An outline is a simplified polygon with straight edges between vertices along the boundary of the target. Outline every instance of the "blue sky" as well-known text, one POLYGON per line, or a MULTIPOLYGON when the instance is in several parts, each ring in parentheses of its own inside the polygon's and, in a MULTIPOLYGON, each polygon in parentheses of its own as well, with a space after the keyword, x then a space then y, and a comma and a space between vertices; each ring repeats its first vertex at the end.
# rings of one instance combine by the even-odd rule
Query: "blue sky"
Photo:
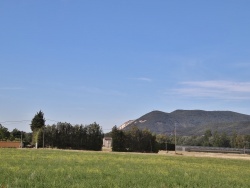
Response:
POLYGON ((237 1, 233 0, 209 1, 192 0, 132 1, 73 1, 65 0, 49 1, 39 0, 15 1, 1 0, 0 5, 0 118, 1 124, 11 130, 15 128, 26 131, 30 131, 30 121, 40 109, 44 112, 47 124, 53 124, 53 120, 80 124, 99 123, 106 132, 115 125, 120 125, 128 120, 137 118, 153 110, 159 110, 169 112, 180 109, 227 110, 250 114, 250 10, 250 1, 246 0, 237 1), (5 122, 26 120, 21 122, 5 122))

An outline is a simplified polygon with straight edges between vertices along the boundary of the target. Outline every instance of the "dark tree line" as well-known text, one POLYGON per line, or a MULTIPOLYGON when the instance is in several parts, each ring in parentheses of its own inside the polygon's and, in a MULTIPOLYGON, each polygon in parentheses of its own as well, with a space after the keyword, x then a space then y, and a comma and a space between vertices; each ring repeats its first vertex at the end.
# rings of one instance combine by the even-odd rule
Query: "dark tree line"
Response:
POLYGON ((22 139, 22 140, 26 145, 30 143, 31 141, 32 134, 31 133, 27 133, 23 131, 21 131, 17 129, 16 128, 11 131, 7 130, 9 129, 5 127, 0 124, 0 141, 21 141, 21 137, 22 139))
MULTIPOLYGON (((208 130, 205 131, 204 135, 200 136, 177 136, 177 145, 194 146, 218 147, 241 148, 245 147, 250 148, 250 135, 240 135, 235 132, 231 135, 227 135, 226 133, 220 133, 217 131, 212 132, 212 131, 208 129, 208 130)), ((158 135, 157 136, 157 142, 162 143, 169 143, 174 144, 174 136, 158 135)))
POLYGON ((39 136, 39 138, 38 142, 40 147, 42 147, 43 143, 43 138, 45 147, 59 148, 64 149, 68 148, 69 149, 80 149, 93 150, 98 151, 102 149, 103 139, 103 133, 101 127, 96 123, 84 126, 82 125, 76 125, 74 126, 69 123, 57 123, 57 124, 45 126, 39 136))
POLYGON ((0 124, 0 141, 16 141, 21 142, 21 137, 25 147, 33 143, 35 138, 38 144, 38 147, 43 147, 43 143, 45 147, 68 149, 77 149, 92 150, 99 151, 102 149, 103 141, 103 133, 101 127, 97 123, 93 123, 89 125, 83 126, 85 125, 76 125, 74 126, 69 123, 56 123, 58 124, 44 126, 43 128, 39 129, 39 135, 37 132, 37 128, 35 132, 37 139, 33 134, 35 133, 28 133, 21 131, 17 129, 13 129, 11 132, 5 127, 0 124))
POLYGON ((114 126, 111 133, 112 139, 112 151, 121 151, 126 152, 124 151, 133 152, 158 152, 158 145, 156 141, 156 136, 151 133, 150 131, 146 130, 141 130, 136 127, 132 127, 131 129, 126 131, 122 130, 118 130, 116 126, 114 126))
POLYGON ((46 147, 59 148, 66 149, 64 148, 75 149, 79 149, 94 150, 98 151, 102 149, 103 140, 103 133, 101 127, 96 123, 84 126, 82 125, 76 125, 74 126, 69 123, 62 123, 60 122, 56 124, 50 126, 50 125, 45 126, 45 122, 44 113, 41 111, 39 111, 32 120, 31 125, 31 130, 33 131, 32 136, 32 145, 36 144, 40 147, 46 147))
POLYGON ((182 145, 191 145, 198 146, 217 147, 222 147, 239 148, 243 148, 244 146, 249 147, 250 139, 250 135, 240 135, 235 132, 231 135, 227 135, 226 133, 220 133, 216 131, 212 132, 211 130, 206 130, 208 131, 205 131, 204 135, 200 136, 185 137, 181 138, 178 139, 179 143, 182 143, 182 145))

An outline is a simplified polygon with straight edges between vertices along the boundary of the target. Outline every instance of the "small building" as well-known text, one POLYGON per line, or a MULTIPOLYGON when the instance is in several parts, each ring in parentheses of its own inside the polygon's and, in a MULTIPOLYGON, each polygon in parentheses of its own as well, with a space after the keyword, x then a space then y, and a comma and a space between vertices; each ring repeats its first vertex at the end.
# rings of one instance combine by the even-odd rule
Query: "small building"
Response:
POLYGON ((112 138, 110 137, 104 137, 103 140, 103 147, 111 148, 112 144, 112 138))

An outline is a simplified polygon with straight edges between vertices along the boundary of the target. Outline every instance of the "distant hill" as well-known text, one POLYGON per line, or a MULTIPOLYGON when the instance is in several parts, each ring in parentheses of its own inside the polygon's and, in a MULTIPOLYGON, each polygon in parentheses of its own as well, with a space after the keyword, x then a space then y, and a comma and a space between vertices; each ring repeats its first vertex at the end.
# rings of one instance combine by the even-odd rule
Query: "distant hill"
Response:
POLYGON ((176 124, 177 135, 183 135, 187 136, 196 135, 203 135, 206 130, 210 129, 213 131, 224 132, 228 134, 232 134, 235 130, 239 134, 250 134, 250 115, 247 115, 229 111, 214 111, 192 110, 177 110, 170 113, 163 112, 159 111, 154 111, 150 112, 135 120, 131 120, 125 123, 118 128, 126 130, 132 126, 136 126, 141 129, 149 129, 152 133, 160 134, 160 133, 169 135, 174 133, 174 128, 176 124))

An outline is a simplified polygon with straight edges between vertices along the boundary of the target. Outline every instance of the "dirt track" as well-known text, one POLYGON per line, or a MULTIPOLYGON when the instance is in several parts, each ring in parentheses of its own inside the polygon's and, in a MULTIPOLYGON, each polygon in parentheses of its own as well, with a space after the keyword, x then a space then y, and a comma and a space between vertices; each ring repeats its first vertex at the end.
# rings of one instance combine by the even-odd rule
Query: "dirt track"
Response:
POLYGON ((220 158, 231 159, 235 159, 250 160, 250 155, 246 154, 235 154, 219 153, 215 153, 199 152, 177 152, 177 154, 174 153, 176 152, 171 152, 173 151, 167 153, 166 151, 160 151, 159 154, 163 155, 165 155, 163 154, 172 156, 177 155, 184 156, 201 157, 205 157, 220 158))
MULTIPOLYGON (((201 157, 206 157, 217 158, 232 159, 249 160, 250 160, 250 155, 248 154, 243 154, 219 153, 198 152, 186 152, 178 151, 175 155, 175 152, 173 151, 168 152, 164 151, 159 151, 158 155, 175 156, 180 156, 201 157)), ((101 152, 112 152, 111 148, 107 148, 103 147, 102 151, 98 151, 101 152)), ((158 154, 148 153, 129 153, 129 154, 133 154, 150 155, 156 155, 158 154)), ((90 152, 92 151, 80 150, 68 150, 66 151, 77 152, 90 152)), ((124 154, 128 154, 127 152, 116 152, 114 153, 124 154)))

